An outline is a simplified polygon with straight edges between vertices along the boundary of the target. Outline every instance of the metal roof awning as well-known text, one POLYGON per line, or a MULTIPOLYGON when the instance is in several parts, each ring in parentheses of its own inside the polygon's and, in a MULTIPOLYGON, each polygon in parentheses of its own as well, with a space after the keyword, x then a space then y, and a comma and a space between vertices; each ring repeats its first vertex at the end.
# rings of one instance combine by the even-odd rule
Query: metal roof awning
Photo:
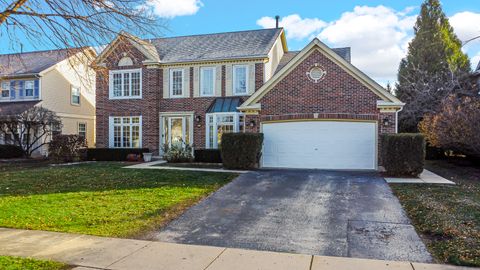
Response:
POLYGON ((216 98, 208 108, 206 113, 212 113, 231 112, 238 112, 237 107, 239 107, 243 102, 241 98, 235 97, 224 97, 220 98, 216 98))

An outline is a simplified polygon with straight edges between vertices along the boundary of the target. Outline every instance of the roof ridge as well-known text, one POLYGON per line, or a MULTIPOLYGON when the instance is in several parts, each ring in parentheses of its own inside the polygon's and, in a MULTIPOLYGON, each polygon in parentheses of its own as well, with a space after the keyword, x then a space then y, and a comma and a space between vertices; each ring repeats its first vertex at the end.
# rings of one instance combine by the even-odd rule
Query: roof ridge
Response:
POLYGON ((151 40, 149 41, 155 40, 170 39, 188 37, 207 36, 223 34, 241 33, 248 32, 253 32, 271 30, 279 30, 284 29, 281 27, 279 28, 265 28, 261 29, 245 30, 234 31, 220 32, 213 33, 199 34, 185 35, 166 37, 159 37, 143 39, 144 40, 151 40))
POLYGON ((82 47, 77 47, 58 49, 50 49, 34 51, 24 52, 10 53, 0 54, 0 56, 16 55, 20 55, 38 53, 50 52, 63 51, 79 49, 84 49, 92 47, 90 46, 84 46, 82 47))

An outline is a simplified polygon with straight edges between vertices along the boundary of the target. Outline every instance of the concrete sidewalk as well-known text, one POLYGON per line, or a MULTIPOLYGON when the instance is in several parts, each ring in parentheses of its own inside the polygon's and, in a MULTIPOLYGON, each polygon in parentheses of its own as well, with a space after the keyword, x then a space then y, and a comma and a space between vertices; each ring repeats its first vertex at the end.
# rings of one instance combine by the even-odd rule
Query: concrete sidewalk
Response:
POLYGON ((269 270, 330 270, 364 270, 386 269, 407 270, 434 270, 461 269, 465 268, 440 265, 347 258, 318 256, 258 251, 215 247, 188 245, 125 239, 110 238, 51 232, 21 230, 0 228, 0 255, 5 255, 48 259, 65 263, 76 266, 75 270, 102 269, 131 270, 137 269, 146 270, 181 269, 188 270, 218 270, 222 269, 235 270, 246 269, 269 270))

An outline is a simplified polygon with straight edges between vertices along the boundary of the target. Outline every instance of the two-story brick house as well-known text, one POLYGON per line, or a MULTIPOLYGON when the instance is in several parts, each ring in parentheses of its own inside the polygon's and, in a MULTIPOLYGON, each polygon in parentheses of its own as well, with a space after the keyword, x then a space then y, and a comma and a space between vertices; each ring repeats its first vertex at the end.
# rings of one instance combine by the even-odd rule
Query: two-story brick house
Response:
POLYGON ((223 133, 248 131, 265 133, 265 138, 262 166, 269 167, 372 169, 377 168, 378 133, 396 132, 396 113, 403 105, 398 99, 350 64, 350 48, 331 49, 316 39, 300 52, 289 52, 283 28, 270 29, 142 40, 126 33, 120 34, 102 53, 97 59, 97 99, 97 147, 146 147, 157 154, 161 154, 162 146, 186 142, 197 148, 218 148, 223 133))
MULTIPOLYGON (((61 118, 62 126, 58 132, 64 134, 78 134, 85 137, 90 148, 95 146, 95 74, 89 65, 96 57, 96 52, 91 48, 81 48, 79 49, 69 49, 42 51, 0 55, 0 117, 5 116, 17 115, 24 112, 34 106, 41 106, 55 112, 61 118)), ((12 143, 11 134, 0 135, 0 144, 7 143, 12 143)), ((46 155, 47 148, 43 147, 37 150, 35 155, 46 155)))

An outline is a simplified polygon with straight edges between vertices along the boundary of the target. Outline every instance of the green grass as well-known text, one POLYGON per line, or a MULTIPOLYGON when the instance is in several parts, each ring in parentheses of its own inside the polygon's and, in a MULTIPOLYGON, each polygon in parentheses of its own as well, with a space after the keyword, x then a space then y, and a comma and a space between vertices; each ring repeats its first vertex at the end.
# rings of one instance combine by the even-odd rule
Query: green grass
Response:
POLYGON ((141 237, 147 232, 160 227, 183 212, 187 208, 234 178, 236 174, 195 172, 166 170, 124 169, 125 163, 100 162, 73 166, 50 167, 46 166, 19 168, 0 167, 0 227, 55 231, 118 237, 141 237))
POLYGON ((480 168, 476 168, 464 163, 449 163, 445 161, 427 162, 427 169, 455 182, 457 186, 439 185, 427 185, 395 184, 391 185, 395 193, 407 212, 417 230, 421 235, 430 251, 438 262, 467 266, 480 266, 480 168))
POLYGON ((70 269, 67 265, 61 263, 49 261, 32 259, 28 258, 13 257, 7 256, 0 256, 0 269, 5 270, 59 270, 70 269))

